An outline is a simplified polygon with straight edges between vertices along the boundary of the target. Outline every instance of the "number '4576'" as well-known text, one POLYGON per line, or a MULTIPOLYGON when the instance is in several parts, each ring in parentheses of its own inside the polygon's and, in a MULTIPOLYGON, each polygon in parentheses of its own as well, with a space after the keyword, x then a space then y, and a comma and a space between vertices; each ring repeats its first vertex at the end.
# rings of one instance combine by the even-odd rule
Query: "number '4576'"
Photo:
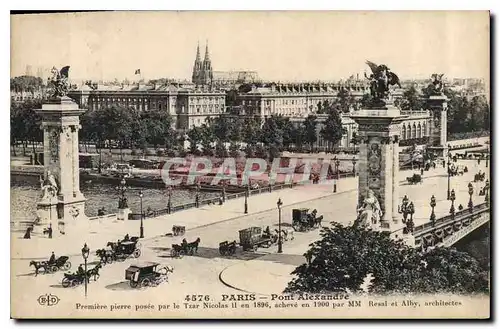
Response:
POLYGON ((209 295, 186 295, 185 300, 185 301, 190 302, 194 302, 209 301, 210 299, 209 295))

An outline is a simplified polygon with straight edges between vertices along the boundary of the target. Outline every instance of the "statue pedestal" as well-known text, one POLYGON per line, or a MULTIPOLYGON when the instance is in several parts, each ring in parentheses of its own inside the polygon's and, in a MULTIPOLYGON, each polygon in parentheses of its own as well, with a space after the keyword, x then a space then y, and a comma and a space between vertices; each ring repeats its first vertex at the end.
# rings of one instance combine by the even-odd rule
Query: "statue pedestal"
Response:
POLYGON ((36 227, 38 226, 42 230, 48 227, 50 223, 55 232, 56 225, 58 221, 58 214, 57 210, 58 204, 58 199, 54 198, 50 200, 44 200, 37 203, 37 209, 38 221, 35 226, 36 227))
POLYGON ((358 169, 359 176, 358 185, 358 205, 362 205, 370 190, 378 201, 382 212, 380 228, 385 231, 393 231, 398 228, 400 221, 398 212, 399 192, 399 144, 400 124, 407 117, 400 114, 400 110, 389 102, 381 102, 380 106, 362 109, 351 114, 351 118, 359 125, 358 132, 360 139, 358 169))
POLYGON ((131 212, 132 211, 128 208, 120 208, 119 210, 118 208, 117 220, 128 220, 129 215, 131 212))

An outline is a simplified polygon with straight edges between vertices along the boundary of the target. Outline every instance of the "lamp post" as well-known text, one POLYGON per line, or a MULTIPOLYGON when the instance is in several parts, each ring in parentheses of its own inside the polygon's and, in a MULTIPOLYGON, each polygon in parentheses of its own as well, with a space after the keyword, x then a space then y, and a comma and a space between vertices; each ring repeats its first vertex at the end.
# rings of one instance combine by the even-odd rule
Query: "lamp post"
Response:
POLYGON ((474 192, 473 185, 471 182, 469 182, 468 187, 468 192, 470 197, 469 199, 468 206, 471 213, 473 209, 473 205, 472 196, 474 192))
POLYGON ((282 241, 281 222, 281 207, 283 203, 282 202, 280 197, 277 202, 277 205, 279 213, 279 220, 278 227, 279 225, 278 246, 278 253, 282 253, 282 241))
POLYGON ((244 214, 248 214, 248 200, 250 189, 249 185, 246 185, 245 192, 244 210, 244 214))
POLYGON ((488 203, 489 201, 489 186, 490 188, 489 180, 486 180, 484 189, 485 193, 485 202, 488 203))
POLYGON ((455 193, 454 188, 450 193, 450 199, 452 203, 451 204, 450 211, 450 215, 451 213, 453 217, 455 213, 454 203, 455 199, 455 193))
POLYGON ((436 218, 434 209, 436 205, 436 199, 434 195, 432 195, 430 203, 430 205, 432 209, 431 215, 430 216, 430 220, 433 225, 434 225, 436 218))
POLYGON ((168 198, 167 206, 167 210, 168 214, 171 214, 171 202, 172 190, 172 186, 169 185, 167 188, 168 198))
POLYGON ((82 252, 82 256, 84 260, 85 272, 85 280, 84 278, 85 284, 85 297, 87 297, 87 286, 88 282, 87 265, 87 261, 90 251, 86 243, 85 243, 81 251, 82 252))
POLYGON ((353 166, 353 176, 356 177, 356 170, 355 166, 356 164, 356 160, 354 156, 352 160, 353 166))
POLYGON ((139 193, 140 201, 140 209, 141 215, 140 220, 140 238, 144 238, 144 234, 143 219, 144 216, 143 211, 143 194, 142 189, 139 193))
POLYGON ((398 207, 398 213, 403 214, 403 223, 406 223, 407 221, 407 216, 409 213, 408 202, 409 204, 409 199, 406 194, 403 198, 401 206, 398 207))
POLYGON ((447 168, 447 200, 450 200, 450 173, 451 175, 450 166, 450 159, 448 159, 447 168))
POLYGON ((226 186, 227 182, 225 179, 222 184, 222 198, 224 204, 226 200, 226 186))
POLYGON ((200 187, 200 183, 199 181, 196 185, 195 203, 195 205, 198 209, 199 205, 199 195, 200 187))

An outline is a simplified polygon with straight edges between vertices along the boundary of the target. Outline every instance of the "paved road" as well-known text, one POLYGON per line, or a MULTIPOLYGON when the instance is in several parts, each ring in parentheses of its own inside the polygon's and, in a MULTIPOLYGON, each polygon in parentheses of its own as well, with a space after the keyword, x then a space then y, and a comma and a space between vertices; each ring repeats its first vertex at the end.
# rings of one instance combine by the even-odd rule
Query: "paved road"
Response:
MULTIPOLYGON (((239 251, 235 257, 227 258, 221 257, 218 252, 219 242, 226 240, 238 240, 238 230, 252 226, 268 226, 275 227, 278 223, 278 211, 275 209, 189 230, 185 236, 189 242, 201 237, 200 248, 197 255, 176 259, 171 259, 169 249, 172 243, 180 243, 182 238, 159 237, 143 242, 142 255, 139 260, 153 261, 173 265, 175 270, 169 283, 157 287, 140 290, 131 290, 124 279, 125 268, 138 260, 130 259, 122 263, 111 264, 102 269, 100 279, 89 286, 89 298, 99 297, 100 300, 131 300, 144 298, 161 300, 161 298, 178 300, 180 296, 202 292, 207 294, 236 293, 236 290, 226 286, 219 281, 219 276, 222 271, 230 266, 268 254, 276 254, 276 247, 261 249, 256 253, 244 253, 239 251), (153 297, 151 291, 155 292, 153 297)), ((64 274, 60 273, 32 277, 33 268, 29 268, 27 260, 22 259, 12 261, 13 287, 18 286, 31 292, 25 296, 16 296, 16 303, 25 303, 30 306, 34 301, 23 299, 47 293, 57 294, 60 298, 68 300, 74 296, 83 295, 83 287, 64 289, 59 285, 64 274)), ((346 224, 353 221, 355 212, 357 191, 351 191, 327 196, 300 204, 282 206, 282 218, 284 226, 291 225, 291 209, 302 205, 316 209, 325 216, 324 225, 331 221, 337 221, 346 224)), ((415 215, 417 225, 426 221, 430 212, 429 199, 433 193, 439 201, 435 211, 438 217, 447 214, 450 202, 445 200, 446 188, 446 176, 426 178, 425 184, 412 186, 406 185, 401 186, 401 197, 406 193, 415 203, 417 211, 415 215)), ((291 268, 299 263, 301 255, 310 243, 319 237, 319 231, 315 230, 307 233, 295 233, 295 240, 284 243, 284 255, 271 255, 269 260, 258 259, 263 265, 259 267, 259 271, 273 273, 272 268, 281 263, 291 268), (265 269, 269 262, 269 271, 265 269)), ((470 168, 469 174, 452 178, 452 186, 457 192, 456 207, 461 203, 466 206, 468 200, 467 183, 478 169, 470 168)), ((260 280, 258 271, 249 271, 247 280, 260 280)), ((81 260, 81 256, 71 256, 74 271, 81 260)), ((475 195, 474 202, 480 202, 483 198, 475 195)), ((89 261, 96 260, 93 255, 89 261)))

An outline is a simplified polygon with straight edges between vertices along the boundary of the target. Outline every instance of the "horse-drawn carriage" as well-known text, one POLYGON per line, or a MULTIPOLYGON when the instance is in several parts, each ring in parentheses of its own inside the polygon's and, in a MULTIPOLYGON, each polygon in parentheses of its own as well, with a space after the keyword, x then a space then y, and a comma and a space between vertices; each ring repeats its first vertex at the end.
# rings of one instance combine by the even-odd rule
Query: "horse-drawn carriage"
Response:
POLYGON ((230 256, 235 254, 236 252, 237 246, 237 242, 235 241, 230 242, 226 241, 222 241, 224 242, 219 243, 219 253, 224 256, 230 256))
POLYGON ((413 174, 413 176, 409 177, 406 178, 407 182, 412 185, 414 184, 421 183, 422 183, 422 179, 421 175, 417 174, 413 174))
POLYGON ((83 271, 78 271, 74 273, 65 273, 62 282, 62 286, 65 288, 69 287, 73 287, 84 283, 86 277, 88 284, 93 277, 93 281, 97 281, 100 276, 99 271, 101 267, 101 264, 97 264, 94 268, 87 270, 87 272, 83 271))
POLYGON ((60 256, 56 261, 52 263, 48 261, 37 262, 32 260, 29 265, 35 267, 35 276, 38 275, 40 269, 43 269, 45 274, 53 273, 62 270, 66 271, 70 269, 71 267, 71 262, 68 261, 69 257, 65 256, 60 256))
POLYGON ((485 180, 485 173, 480 171, 480 172, 474 175, 474 182, 476 182, 481 181, 481 182, 485 180))
POLYGON ((185 233, 185 226, 180 226, 174 225, 172 228, 173 237, 174 236, 183 236, 185 233))
POLYGON ((202 240, 198 237, 195 241, 188 243, 186 239, 183 239, 182 243, 180 244, 172 244, 171 253, 171 257, 181 257, 185 255, 194 255, 198 250, 199 244, 202 240))
POLYGON ((140 258, 141 252, 139 240, 136 236, 131 238, 116 242, 108 242, 106 247, 110 247, 110 250, 102 249, 97 250, 96 253, 101 259, 101 263, 111 263, 114 261, 123 261, 131 256, 135 258, 140 258))
POLYGON ((317 228, 321 226, 321 221, 323 220, 323 216, 317 216, 317 210, 315 209, 310 213, 308 208, 300 208, 298 209, 292 209, 292 226, 295 231, 304 232, 317 228))
POLYGON ((150 262, 145 262, 141 264, 132 265, 126 269, 125 274, 125 279, 129 281, 130 287, 134 288, 138 288, 152 286, 156 286, 164 282, 168 282, 168 273, 173 273, 174 269, 170 266, 166 266, 160 267, 160 263, 150 262))

